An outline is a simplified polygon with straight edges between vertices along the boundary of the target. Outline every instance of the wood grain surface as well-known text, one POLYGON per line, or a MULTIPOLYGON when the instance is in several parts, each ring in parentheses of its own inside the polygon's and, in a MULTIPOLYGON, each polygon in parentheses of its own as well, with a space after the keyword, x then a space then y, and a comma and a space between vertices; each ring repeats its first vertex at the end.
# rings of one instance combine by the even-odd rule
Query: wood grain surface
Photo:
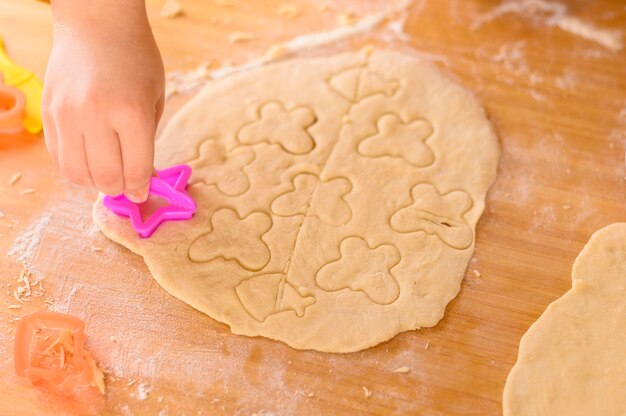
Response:
MULTIPOLYGON (((59 174, 47 155, 42 137, 0 137, 0 334, 0 415, 104 414, 109 415, 290 415, 341 414, 500 415, 501 396, 506 377, 515 360, 520 337, 550 303, 570 287, 572 261, 593 232, 607 224, 626 220, 626 52, 608 44, 626 32, 626 10, 623 0, 561 0, 562 10, 545 8, 546 2, 483 0, 416 1, 410 6, 403 35, 384 23, 355 37, 298 55, 320 55, 372 45, 415 53, 435 62, 441 69, 476 93, 496 127, 503 149, 498 178, 488 197, 487 209, 478 226, 475 253, 458 297, 448 305, 446 316, 436 327, 404 333, 388 342, 362 352, 344 355, 296 351, 279 342, 231 335, 227 328, 167 294, 153 281, 141 259, 103 237, 92 225, 90 209, 96 192, 69 185, 59 174), (86 319, 88 338, 87 347, 107 373, 107 395, 60 399, 33 387, 13 374, 13 320, 30 311, 47 308, 43 301, 86 319), (35 275, 44 277, 45 295, 15 310, 6 307, 16 302, 10 295, 21 268, 19 261, 25 262, 35 275), (23 177, 11 187, 7 182, 18 171, 23 177), (581 21, 589 39, 575 33, 581 21), (392 372, 405 365, 410 371, 404 374, 392 372), (22 194, 31 187, 36 193, 22 194)), ((357 21, 369 13, 384 11, 391 2, 346 0, 325 3, 311 0, 288 1, 301 9, 300 15, 289 19, 276 11, 285 1, 253 1, 181 0, 185 14, 172 20, 159 17, 160 1, 148 0, 149 15, 168 71, 192 69, 203 63, 213 67, 243 63, 263 54, 272 44, 300 35, 338 27, 338 16, 352 11, 357 21), (228 42, 228 34, 239 31, 255 33, 256 39, 238 43, 228 42)), ((0 32, 13 59, 42 76, 52 40, 50 11, 47 5, 27 0, 0 0, 0 32)), ((166 119, 171 115, 191 94, 175 95, 167 104, 166 119)))

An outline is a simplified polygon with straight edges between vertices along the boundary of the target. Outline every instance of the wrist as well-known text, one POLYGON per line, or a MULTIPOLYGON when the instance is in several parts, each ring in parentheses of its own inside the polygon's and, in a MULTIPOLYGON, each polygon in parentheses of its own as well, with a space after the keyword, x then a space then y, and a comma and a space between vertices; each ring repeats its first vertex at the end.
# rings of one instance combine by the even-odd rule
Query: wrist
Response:
POLYGON ((149 26, 144 0, 91 0, 87 2, 83 0, 50 0, 51 5, 55 31, 72 32, 76 31, 80 32, 114 31, 118 33, 133 31, 141 31, 143 27, 149 26))

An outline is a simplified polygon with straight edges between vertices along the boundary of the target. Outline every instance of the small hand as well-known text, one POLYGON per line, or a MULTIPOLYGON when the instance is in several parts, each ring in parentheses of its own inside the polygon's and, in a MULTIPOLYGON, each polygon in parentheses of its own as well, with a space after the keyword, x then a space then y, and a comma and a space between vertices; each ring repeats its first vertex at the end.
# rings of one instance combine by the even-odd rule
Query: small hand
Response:
POLYGON ((109 195, 125 194, 131 201, 139 203, 147 199, 150 179, 153 171, 154 143, 155 131, 163 110, 164 98, 164 73, 162 61, 151 31, 142 0, 93 0, 86 6, 82 0, 52 1, 53 13, 55 18, 54 43, 45 76, 42 112, 47 147, 55 162, 70 181, 82 185, 95 185, 99 191, 109 195))

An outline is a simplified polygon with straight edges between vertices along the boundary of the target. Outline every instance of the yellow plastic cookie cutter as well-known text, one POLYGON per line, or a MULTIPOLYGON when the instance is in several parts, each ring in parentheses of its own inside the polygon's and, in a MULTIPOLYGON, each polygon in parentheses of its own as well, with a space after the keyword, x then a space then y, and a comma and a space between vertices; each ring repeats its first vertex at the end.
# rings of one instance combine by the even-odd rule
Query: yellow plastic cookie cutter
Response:
POLYGON ((40 111, 43 86, 41 81, 31 72, 19 66, 12 61, 5 52, 2 37, 0 37, 0 70, 4 75, 4 84, 15 87, 21 91, 26 98, 25 115, 23 122, 24 127, 28 133, 35 134, 39 133, 42 129, 41 110, 40 111))

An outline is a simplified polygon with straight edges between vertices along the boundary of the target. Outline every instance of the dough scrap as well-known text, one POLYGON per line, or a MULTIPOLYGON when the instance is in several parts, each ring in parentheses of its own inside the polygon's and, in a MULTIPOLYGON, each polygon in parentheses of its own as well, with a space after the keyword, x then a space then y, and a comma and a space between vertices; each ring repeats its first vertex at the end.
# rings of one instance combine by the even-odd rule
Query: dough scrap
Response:
POLYGON ((626 411, 626 223, 617 223, 596 231, 574 262, 572 276, 572 289, 552 303, 522 338, 519 349, 518 360, 508 376, 503 397, 503 412, 505 416, 542 415, 595 416, 623 416, 626 411))
POLYGON ((199 206, 192 220, 164 223, 149 239, 139 239, 126 220, 104 209, 100 200, 94 205, 94 221, 108 237, 142 256, 157 282, 170 293, 228 326, 237 334, 270 337, 296 348, 333 352, 359 351, 387 340, 401 332, 435 325, 443 316, 447 303, 456 296, 473 249, 474 229, 484 207, 485 196, 496 175, 500 147, 492 128, 475 96, 448 79, 432 65, 410 55, 387 51, 374 51, 369 54, 351 53, 321 58, 293 59, 211 82, 171 119, 156 143, 156 166, 160 168, 190 162, 194 169, 188 190, 199 206), (379 142, 371 154, 361 152, 358 146, 375 136, 379 142))

